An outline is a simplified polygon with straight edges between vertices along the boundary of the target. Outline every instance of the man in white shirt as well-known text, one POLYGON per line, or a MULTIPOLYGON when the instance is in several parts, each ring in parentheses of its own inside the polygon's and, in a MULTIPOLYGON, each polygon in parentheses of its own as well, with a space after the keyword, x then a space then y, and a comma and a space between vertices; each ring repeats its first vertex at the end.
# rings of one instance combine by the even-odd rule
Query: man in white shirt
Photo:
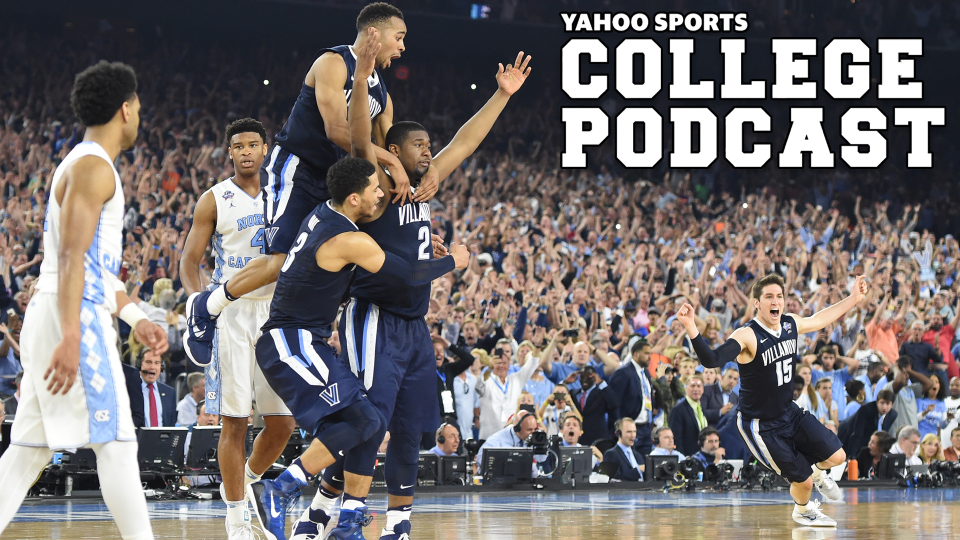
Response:
POLYGON ((177 426, 190 426, 197 422, 198 415, 197 410, 197 406, 200 401, 204 400, 205 388, 204 374, 200 372, 195 372, 188 375, 186 381, 190 391, 177 405, 178 416, 177 417, 177 426))
POLYGON ((476 390, 478 378, 469 369, 455 377, 453 383, 453 394, 455 407, 457 415, 457 421, 460 432, 466 439, 470 439, 474 438, 473 428, 475 424, 475 420, 479 415, 480 400, 476 390))
POLYGON ((517 403, 524 386, 539 365, 539 360, 530 355, 520 370, 512 374, 508 374, 513 352, 508 340, 500 340, 497 344, 493 355, 495 363, 488 379, 477 381, 477 392, 480 396, 480 428, 479 439, 488 439, 503 428, 511 415, 516 411, 517 403))
POLYGON ((669 427, 664 426, 655 429, 652 435, 652 439, 655 445, 656 445, 649 455, 658 456, 677 456, 680 461, 685 459, 684 455, 676 451, 673 432, 669 427))
POLYGON ((950 435, 954 429, 958 427, 958 419, 960 411, 960 377, 952 377, 949 382, 949 396, 943 400, 946 406, 947 418, 949 423, 945 429, 941 430, 942 447, 947 448, 953 446, 951 441, 952 437, 950 435))
POLYGON ((907 456, 906 465, 922 465, 922 461, 916 454, 921 441, 920 433, 917 427, 911 425, 907 425, 900 429, 898 440, 891 448, 890 454, 903 454, 907 456))

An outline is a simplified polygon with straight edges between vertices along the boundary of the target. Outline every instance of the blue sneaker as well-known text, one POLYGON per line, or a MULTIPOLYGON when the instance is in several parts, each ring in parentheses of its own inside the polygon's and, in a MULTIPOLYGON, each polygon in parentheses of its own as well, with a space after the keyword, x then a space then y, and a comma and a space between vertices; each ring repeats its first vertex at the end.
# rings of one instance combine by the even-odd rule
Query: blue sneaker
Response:
POLYGON ((293 531, 290 540, 314 540, 322 533, 329 522, 330 518, 325 512, 308 507, 297 521, 293 524, 293 531))
POLYGON ((277 482, 273 480, 262 480, 251 484, 247 488, 247 495, 253 503, 256 516, 268 540, 286 540, 285 531, 287 511, 293 507, 299 499, 301 493, 298 488, 289 494, 285 493, 277 482))
POLYGON ((355 510, 340 510, 338 525, 325 537, 325 540, 365 540, 363 533, 363 527, 369 525, 373 518, 367 512, 367 507, 363 506, 355 510))
POLYGON ((212 292, 207 290, 191 294, 186 303, 186 314, 188 329, 183 335, 184 348, 187 355, 192 362, 198 366, 205 367, 211 363, 213 354, 213 341, 216 328, 216 317, 211 316, 207 309, 207 300, 212 292))
POLYGON ((411 525, 409 520, 404 520, 395 526, 392 532, 385 529, 382 530, 380 540, 410 540, 411 525))

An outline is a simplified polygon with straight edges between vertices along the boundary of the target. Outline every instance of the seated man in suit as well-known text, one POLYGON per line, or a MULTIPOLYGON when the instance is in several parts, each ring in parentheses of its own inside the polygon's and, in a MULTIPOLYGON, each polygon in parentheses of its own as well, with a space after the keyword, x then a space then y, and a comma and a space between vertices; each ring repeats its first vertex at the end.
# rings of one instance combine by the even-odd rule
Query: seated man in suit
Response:
POLYGON ((862 448, 868 445, 871 435, 877 431, 884 431, 888 433, 898 414, 893 408, 895 396, 891 389, 884 389, 877 396, 876 401, 864 404, 854 415, 842 423, 838 435, 844 444, 844 449, 850 455, 854 455, 862 448))
POLYGON ((718 430, 709 426, 700 432, 698 439, 698 443, 700 448, 692 457, 700 462, 704 469, 711 464, 718 464, 725 459, 725 449, 720 446, 720 438, 718 430))
MULTIPOLYGON (((585 446, 579 443, 583 432, 580 418, 573 414, 567 414, 563 419, 560 428, 561 439, 560 444, 563 447, 576 447, 585 446)), ((603 456, 596 446, 590 446, 593 455, 592 466, 596 467, 599 463, 603 461, 603 456)))
POLYGON ((594 368, 588 365, 580 373, 581 390, 571 395, 583 418, 583 434, 580 438, 580 443, 586 445, 592 445, 596 440, 609 438, 610 434, 606 418, 615 418, 619 405, 619 401, 613 391, 602 380, 594 368))
POLYGON ((722 377, 718 383, 705 386, 701 401, 705 417, 709 425, 716 427, 721 418, 735 408, 739 401, 739 397, 733 390, 739 382, 739 371, 735 368, 731 367, 724 370, 722 377))
POLYGON ((698 440, 700 432, 707 427, 707 421, 702 409, 700 402, 703 392, 703 378, 698 374, 691 376, 686 385, 686 398, 680 399, 668 416, 670 426, 674 434, 678 451, 686 455, 691 455, 699 450, 698 440))
POLYGON ((652 448, 651 435, 653 422, 662 405, 647 370, 654 348, 642 337, 632 345, 630 351, 630 359, 611 376, 609 384, 612 391, 619 401, 620 407, 616 416, 634 418, 637 425, 637 450, 643 455, 648 455, 652 448))
POLYGON ((20 388, 23 376, 23 371, 21 370, 15 376, 14 381, 15 391, 13 395, 3 400, 0 409, 0 422, 2 422, 6 416, 12 417, 15 416, 20 398, 20 388))
MULTIPOLYGON (((132 386, 128 383, 131 404, 137 403, 144 413, 144 422, 136 427, 175 427, 177 417, 176 394, 173 388, 157 381, 163 367, 162 355, 144 347, 137 356, 136 367, 139 372, 140 383, 136 386, 132 386)), ((132 410, 138 409, 137 405, 131 405, 132 410)))
POLYGON ((616 445, 604 453, 603 462, 618 463, 619 468, 613 479, 625 481, 642 481, 645 466, 643 457, 634 447, 636 435, 636 428, 635 421, 631 418, 625 417, 616 422, 616 431, 618 440, 616 445))
POLYGON ((652 442, 656 445, 649 455, 656 456, 677 456, 679 461, 683 461, 686 457, 676 450, 673 431, 667 426, 663 426, 655 429, 652 435, 652 442))
POLYGON ((189 373, 186 379, 187 387, 189 391, 177 405, 177 425, 182 426, 190 426, 196 423, 198 415, 197 410, 198 404, 205 400, 205 381, 204 373, 200 372, 189 373))

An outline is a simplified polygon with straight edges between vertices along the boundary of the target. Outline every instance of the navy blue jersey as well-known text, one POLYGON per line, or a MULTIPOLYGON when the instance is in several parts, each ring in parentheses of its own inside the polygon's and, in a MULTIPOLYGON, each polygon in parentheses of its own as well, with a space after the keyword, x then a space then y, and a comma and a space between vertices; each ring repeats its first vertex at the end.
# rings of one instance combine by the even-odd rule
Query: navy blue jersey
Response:
POLYGON ((294 245, 288 254, 280 273, 271 305, 269 318, 262 328, 264 334, 274 328, 292 328, 305 330, 323 338, 330 337, 339 308, 349 287, 356 265, 351 264, 336 272, 331 272, 318 267, 316 260, 316 252, 324 242, 342 233, 358 231, 356 225, 342 214, 333 209, 328 202, 317 207, 303 223, 294 245))
POLYGON ((798 339, 796 324, 792 317, 782 316, 778 336, 772 333, 754 318, 745 325, 753 330, 757 339, 757 350, 753 361, 739 365, 740 375, 740 409, 743 416, 751 419, 770 420, 778 418, 788 409, 793 399, 793 388, 792 381, 795 372, 794 368, 798 339))
MULTIPOLYGON (((328 138, 327 139, 324 123, 317 105, 315 88, 303 83, 301 90, 286 122, 275 138, 276 143, 318 171, 321 176, 318 181, 325 183, 326 170, 337 161, 350 154, 328 138)), ((385 110, 387 102, 387 89, 378 68, 368 80, 371 119, 375 118, 385 110)), ((353 77, 356 67, 356 57, 349 44, 321 50, 317 53, 316 58, 327 52, 331 52, 341 55, 346 65, 348 77, 344 85, 344 91, 349 108, 353 84, 353 77)))
MULTIPOLYGON (((371 236, 383 250, 394 254, 413 264, 420 260, 428 260, 433 258, 430 222, 431 218, 430 204, 426 202, 411 202, 401 205, 388 201, 388 205, 381 217, 372 222, 359 224, 360 230, 371 236)), ((381 274, 374 274, 358 268, 350 296, 375 304, 381 309, 408 319, 424 317, 428 311, 431 287, 429 283, 424 285, 397 287, 394 279, 381 274)))

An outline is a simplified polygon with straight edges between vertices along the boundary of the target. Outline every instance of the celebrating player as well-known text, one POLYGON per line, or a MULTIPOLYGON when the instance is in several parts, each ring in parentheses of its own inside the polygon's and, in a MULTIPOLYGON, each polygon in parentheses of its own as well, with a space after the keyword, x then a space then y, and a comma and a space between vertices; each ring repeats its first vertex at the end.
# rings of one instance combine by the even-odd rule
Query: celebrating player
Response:
POLYGON ((133 330, 138 341, 159 354, 168 346, 165 332, 130 301, 117 277, 122 262, 122 233, 124 217, 124 189, 114 163, 121 151, 132 148, 138 133, 140 104, 135 73, 127 64, 100 62, 77 75, 71 97, 72 109, 86 128, 83 142, 70 151, 57 168, 52 179, 43 236, 47 252, 37 284, 37 293, 27 308, 21 334, 23 377, 20 388, 20 399, 11 435, 11 445, 0 459, 0 533, 7 527, 31 486, 51 459, 54 450, 91 447, 97 455, 98 474, 103 497, 124 539, 153 539, 139 476, 136 435, 116 341, 112 314, 116 312, 133 330))
MULTIPOLYGON (((261 327, 267 320, 274 286, 270 284, 245 295, 225 308, 214 329, 212 362, 205 368, 207 413, 221 415, 223 427, 218 446, 218 460, 222 476, 221 495, 227 507, 227 531, 229 540, 252 538, 250 518, 245 499, 245 486, 257 480, 279 458, 296 424, 288 409, 266 381, 256 362, 254 351, 261 327), (252 453, 244 466, 246 430, 255 393, 258 412, 264 416, 265 426, 255 440, 252 453)), ((195 208, 193 224, 186 241, 180 272, 185 290, 190 294, 201 291, 199 268, 206 247, 213 240, 216 261, 211 287, 221 286, 263 252, 263 200, 261 196, 259 170, 267 152, 265 129, 259 121, 245 117, 228 125, 226 136, 236 175, 214 186, 200 197, 195 208)))
POLYGON ((740 433, 751 452, 759 462, 791 482, 790 491, 795 503, 792 517, 798 523, 810 526, 836 526, 836 522, 819 511, 820 502, 809 498, 814 485, 830 501, 838 502, 842 500, 841 490, 825 471, 844 462, 846 457, 839 438, 811 415, 793 402, 792 382, 799 335, 817 331, 841 317, 864 299, 868 288, 864 276, 858 276, 847 298, 806 318, 793 314, 782 314, 784 303, 784 281, 779 275, 770 274, 755 282, 750 293, 758 316, 732 334, 730 339, 713 351, 699 333, 694 320, 694 307, 685 303, 677 313, 677 318, 685 327, 702 365, 707 368, 722 367, 732 361, 738 362, 741 376, 740 409, 737 420, 740 433))

